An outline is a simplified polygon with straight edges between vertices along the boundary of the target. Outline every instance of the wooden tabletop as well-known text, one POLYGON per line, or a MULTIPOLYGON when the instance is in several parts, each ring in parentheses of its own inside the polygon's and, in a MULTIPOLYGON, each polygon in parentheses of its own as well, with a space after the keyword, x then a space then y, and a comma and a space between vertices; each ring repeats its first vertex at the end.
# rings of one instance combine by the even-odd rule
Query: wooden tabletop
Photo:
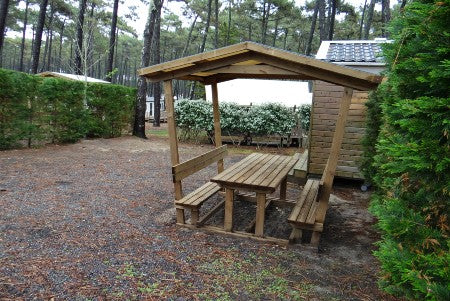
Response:
POLYGON ((293 167, 298 159, 292 156, 290 156, 256 153, 252 153, 252 154, 227 169, 221 173, 212 178, 211 181, 219 184, 224 187, 234 189, 241 189, 259 192, 270 193, 274 192, 293 167))

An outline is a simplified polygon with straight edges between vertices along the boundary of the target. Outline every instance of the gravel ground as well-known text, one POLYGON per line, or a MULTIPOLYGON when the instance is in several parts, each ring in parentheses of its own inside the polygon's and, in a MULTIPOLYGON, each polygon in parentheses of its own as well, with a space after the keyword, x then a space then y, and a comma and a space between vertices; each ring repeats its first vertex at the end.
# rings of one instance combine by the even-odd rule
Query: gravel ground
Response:
MULTIPOLYGON (((378 264, 371 254, 378 236, 373 227, 374 219, 367 211, 368 194, 362 194, 354 187, 340 187, 335 189, 318 253, 299 245, 288 248, 266 243, 190 230, 176 226, 170 170, 170 159, 168 143, 164 138, 138 139, 131 136, 114 139, 85 140, 77 144, 0 152, 0 300, 236 300, 395 300, 378 290, 376 283, 378 264)), ((274 208, 269 211, 266 224, 271 235, 286 236, 286 212, 274 208)), ((189 178, 183 183, 185 191, 191 191, 203 183, 215 171, 212 167, 189 178)), ((181 158, 186 159, 206 151, 210 146, 181 144, 181 158)), ((254 217, 254 207, 238 203, 243 218, 254 217)), ((232 154, 225 165, 238 160, 244 155, 232 154)), ((288 196, 295 196, 298 187, 289 185, 288 196)))

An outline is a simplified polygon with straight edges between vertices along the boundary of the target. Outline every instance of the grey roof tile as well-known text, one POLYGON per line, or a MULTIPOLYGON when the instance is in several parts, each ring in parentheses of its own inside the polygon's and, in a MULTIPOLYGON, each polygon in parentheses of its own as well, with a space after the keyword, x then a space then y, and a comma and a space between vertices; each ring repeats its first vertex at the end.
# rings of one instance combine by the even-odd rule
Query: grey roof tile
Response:
POLYGON ((381 58, 382 51, 379 43, 365 43, 361 42, 349 43, 335 43, 331 42, 329 46, 326 58, 326 61, 335 62, 366 62, 383 63, 384 61, 382 57, 381 58))

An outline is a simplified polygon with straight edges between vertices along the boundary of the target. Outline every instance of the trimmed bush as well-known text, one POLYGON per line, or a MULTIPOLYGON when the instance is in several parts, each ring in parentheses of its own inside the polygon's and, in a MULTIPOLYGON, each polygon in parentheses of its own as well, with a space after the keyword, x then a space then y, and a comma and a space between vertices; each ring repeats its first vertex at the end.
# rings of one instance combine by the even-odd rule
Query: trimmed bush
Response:
POLYGON ((46 78, 8 70, 0 69, 0 149, 8 149, 22 146, 26 144, 29 146, 48 142, 59 143, 75 142, 86 136, 107 138, 120 136, 124 131, 128 131, 133 117, 133 106, 136 93, 135 89, 123 86, 104 84, 88 84, 78 81, 71 81, 55 78, 46 78), (87 106, 83 103, 86 96, 87 106))

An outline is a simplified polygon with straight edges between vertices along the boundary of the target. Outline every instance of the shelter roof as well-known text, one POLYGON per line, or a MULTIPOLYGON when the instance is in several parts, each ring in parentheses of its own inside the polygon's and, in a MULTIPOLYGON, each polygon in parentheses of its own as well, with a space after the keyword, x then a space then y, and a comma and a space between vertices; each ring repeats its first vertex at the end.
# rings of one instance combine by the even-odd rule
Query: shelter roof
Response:
POLYGON ((174 79, 193 80, 208 84, 216 83, 238 78, 282 79, 301 80, 321 80, 360 90, 368 90, 375 89, 382 80, 381 76, 347 67, 323 61, 310 57, 270 47, 252 42, 244 42, 215 50, 178 59, 140 69, 138 73, 153 82, 174 79))
POLYGON ((384 66, 385 64, 382 54, 381 44, 386 43, 390 43, 391 41, 384 38, 378 38, 374 40, 347 40, 325 41, 322 42, 318 51, 316 58, 324 61, 347 65, 384 66))
POLYGON ((92 83, 105 83, 110 84, 110 82, 90 77, 85 77, 84 75, 80 75, 63 73, 47 71, 48 72, 43 72, 38 74, 39 76, 46 77, 55 77, 62 78, 68 80, 86 81, 92 83))

